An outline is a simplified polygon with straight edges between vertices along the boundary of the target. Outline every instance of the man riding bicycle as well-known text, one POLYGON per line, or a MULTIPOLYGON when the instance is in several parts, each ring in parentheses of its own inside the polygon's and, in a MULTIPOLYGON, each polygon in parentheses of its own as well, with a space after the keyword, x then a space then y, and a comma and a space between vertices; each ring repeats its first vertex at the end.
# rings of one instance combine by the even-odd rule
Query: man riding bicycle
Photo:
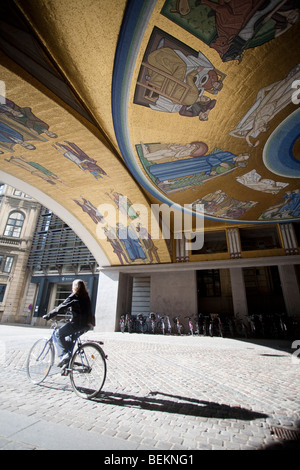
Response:
POLYGON ((69 362, 70 356, 69 350, 70 348, 70 339, 68 342, 67 338, 71 338, 72 342, 75 336, 79 336, 95 326, 95 315, 92 313, 91 302, 84 280, 78 279, 73 281, 72 288, 72 292, 62 303, 45 315, 43 317, 44 319, 49 320, 60 313, 64 313, 68 310, 71 310, 72 314, 72 319, 57 330, 56 334, 58 355, 60 359, 58 366, 61 367, 69 362))

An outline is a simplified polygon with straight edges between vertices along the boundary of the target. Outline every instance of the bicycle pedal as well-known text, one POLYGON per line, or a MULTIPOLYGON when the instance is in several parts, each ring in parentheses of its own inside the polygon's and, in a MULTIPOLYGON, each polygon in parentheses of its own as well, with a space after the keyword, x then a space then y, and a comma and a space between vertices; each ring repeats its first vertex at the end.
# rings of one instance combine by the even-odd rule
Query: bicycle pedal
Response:
POLYGON ((61 372, 61 376, 68 376, 68 375, 70 371, 71 370, 67 368, 67 365, 64 365, 66 366, 62 368, 61 372))

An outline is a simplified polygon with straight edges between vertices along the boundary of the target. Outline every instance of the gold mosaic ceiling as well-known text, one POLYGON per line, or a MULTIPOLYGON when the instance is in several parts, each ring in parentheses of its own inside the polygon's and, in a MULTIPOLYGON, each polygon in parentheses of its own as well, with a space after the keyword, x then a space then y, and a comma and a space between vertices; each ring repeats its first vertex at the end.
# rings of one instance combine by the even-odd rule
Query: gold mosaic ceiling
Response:
POLYGON ((299 220, 300 216, 300 108, 299 1, 261 0, 167 0, 149 1, 67 0, 16 0, 2 2, 1 41, 1 115, 0 168, 4 175, 11 175, 29 184, 54 200, 96 239, 109 264, 165 263, 171 260, 166 240, 150 238, 150 210, 143 212, 142 207, 150 208, 151 203, 174 205, 200 218, 196 204, 204 205, 205 225, 207 229, 243 224, 264 224, 299 220), (119 225, 114 224, 114 216, 105 211, 105 205, 113 207, 120 216, 119 225), (120 235, 126 229, 135 235, 126 240, 120 235))

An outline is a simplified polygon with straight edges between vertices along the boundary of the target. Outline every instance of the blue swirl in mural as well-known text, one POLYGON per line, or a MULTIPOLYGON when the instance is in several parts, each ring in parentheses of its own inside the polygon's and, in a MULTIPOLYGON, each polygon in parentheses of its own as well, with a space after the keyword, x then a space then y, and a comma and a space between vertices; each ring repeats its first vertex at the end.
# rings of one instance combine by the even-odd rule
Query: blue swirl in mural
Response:
POLYGON ((293 152, 293 148, 300 135, 300 109, 298 109, 285 119, 275 130, 269 138, 264 148, 263 159, 265 166, 272 172, 279 175, 291 178, 300 178, 300 161, 296 159, 293 152))

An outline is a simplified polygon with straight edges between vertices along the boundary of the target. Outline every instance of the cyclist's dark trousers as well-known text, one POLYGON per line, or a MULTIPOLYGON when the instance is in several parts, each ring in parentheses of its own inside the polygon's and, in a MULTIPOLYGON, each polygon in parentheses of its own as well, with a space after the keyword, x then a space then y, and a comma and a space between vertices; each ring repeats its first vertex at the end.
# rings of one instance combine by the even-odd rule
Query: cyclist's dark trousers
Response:
MULTIPOLYGON (((61 327, 57 330, 56 335, 57 342, 56 345, 58 356, 61 358, 66 354, 72 349, 72 342, 75 334, 79 333, 80 329, 77 325, 72 324, 74 323, 66 323, 61 327)), ((84 332, 82 331, 81 335, 84 332)))

